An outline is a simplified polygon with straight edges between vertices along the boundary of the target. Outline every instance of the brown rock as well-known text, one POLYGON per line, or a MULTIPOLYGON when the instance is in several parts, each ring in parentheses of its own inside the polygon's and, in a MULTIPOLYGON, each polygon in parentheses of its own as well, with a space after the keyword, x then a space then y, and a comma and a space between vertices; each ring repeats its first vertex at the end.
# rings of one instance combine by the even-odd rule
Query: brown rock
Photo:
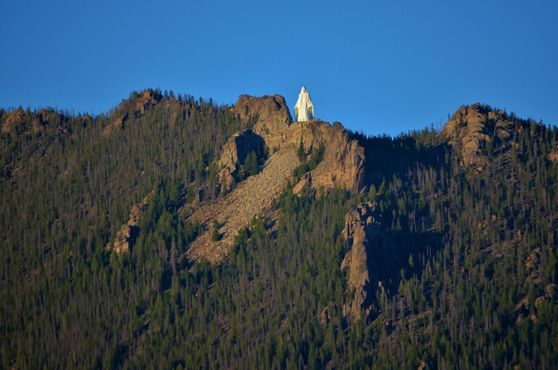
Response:
POLYGON ((139 231, 138 226, 140 218, 145 212, 150 199, 153 196, 154 192, 150 192, 147 196, 143 198, 141 202, 133 205, 130 211, 129 219, 126 224, 121 226, 114 241, 106 246, 106 250, 112 251, 120 255, 129 252, 130 248, 133 244, 136 236, 139 231))
POLYGON ((279 95, 256 97, 245 95, 241 95, 235 105, 231 110, 243 120, 247 121, 251 119, 255 121, 254 131, 260 135, 278 131, 289 126, 292 120, 289 110, 283 97, 279 95))
POLYGON ((300 163, 297 153, 297 149, 302 141, 306 155, 323 145, 324 149, 322 161, 312 170, 305 174, 293 190, 298 195, 306 188, 311 187, 316 189, 329 190, 337 187, 360 192, 363 188, 364 168, 364 151, 357 141, 350 139, 346 130, 338 123, 331 125, 325 122, 313 121, 291 124, 291 116, 283 98, 279 96, 266 96, 259 98, 243 95, 231 110, 244 120, 254 120, 253 130, 247 130, 232 137, 224 146, 216 164, 219 184, 227 194, 223 197, 203 205, 192 213, 189 217, 198 221, 209 231, 208 225, 216 219, 222 227, 218 231, 224 236, 217 242, 211 240, 207 231, 191 243, 187 254, 190 259, 204 258, 213 263, 220 262, 228 252, 239 230, 249 226, 253 217, 266 217, 271 210, 273 203, 292 179, 293 171, 300 163), (269 149, 269 157, 260 173, 250 177, 235 186, 235 173, 245 154, 254 149, 254 144, 258 142, 259 137, 269 149))
POLYGON ((303 191, 306 189, 311 186, 311 176, 310 174, 306 174, 293 188, 293 194, 298 195, 302 195, 303 191))
POLYGON ((536 248, 531 251, 527 257, 525 262, 525 266, 527 270, 531 270, 538 267, 540 262, 540 260, 541 248, 536 248))
POLYGON ((2 133, 6 134, 10 132, 15 130, 17 126, 24 124, 25 114, 23 110, 20 106, 18 109, 10 112, 6 113, 4 121, 2 124, 2 133))
POLYGON ((217 167, 218 181, 221 191, 228 192, 232 189, 235 184, 235 174, 238 169, 244 162, 248 154, 252 151, 264 151, 265 141, 251 130, 246 130, 242 132, 234 135, 224 145, 219 159, 217 162, 217 167))
POLYGON ((162 97, 161 93, 155 90, 148 89, 141 92, 139 97, 135 99, 134 104, 136 117, 144 115, 146 111, 149 107, 154 105, 161 101, 162 97))
POLYGON ((477 103, 469 106, 462 106, 451 118, 444 127, 441 133, 441 137, 449 143, 460 155, 462 166, 470 170, 480 172, 485 168, 489 160, 489 154, 486 149, 488 145, 503 147, 503 144, 507 142, 510 138, 510 128, 514 123, 502 110, 493 110, 488 106, 477 103))
POLYGON ((120 229, 117 234, 116 238, 112 244, 107 248, 110 250, 115 252, 116 254, 121 255, 128 252, 135 236, 136 228, 128 225, 129 224, 124 224, 120 229))
POLYGON ((368 294, 367 286, 370 281, 370 276, 368 268, 369 261, 368 260, 367 245, 369 241, 367 236, 376 222, 372 214, 376 206, 371 203, 366 203, 353 208, 345 215, 345 227, 343 231, 343 235, 347 245, 348 250, 342 262, 341 269, 348 269, 348 283, 350 300, 343 306, 344 315, 352 317, 356 320, 360 320, 363 312, 362 310, 367 302, 368 294))
POLYGON ((364 150, 356 140, 351 140, 342 125, 338 123, 332 125, 321 121, 311 121, 291 124, 291 117, 283 97, 277 96, 257 98, 244 95, 239 98, 233 110, 241 119, 255 119, 254 131, 264 139, 271 152, 284 148, 290 147, 296 151, 302 140, 304 149, 307 154, 323 143, 325 147, 323 160, 312 172, 312 187, 328 190, 337 187, 355 191, 361 191, 363 187, 364 173, 364 150))

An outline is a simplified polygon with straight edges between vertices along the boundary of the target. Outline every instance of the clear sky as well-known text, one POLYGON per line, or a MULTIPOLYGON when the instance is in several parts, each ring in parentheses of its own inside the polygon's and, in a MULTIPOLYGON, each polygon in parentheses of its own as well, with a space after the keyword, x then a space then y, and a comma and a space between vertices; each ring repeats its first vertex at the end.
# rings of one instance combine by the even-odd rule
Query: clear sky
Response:
POLYGON ((148 87, 165 89, 232 104, 240 94, 260 95, 277 93, 285 96, 292 112, 301 84, 309 89, 319 118, 329 121, 341 121, 349 128, 371 134, 385 133, 394 134, 431 125, 439 126, 461 105, 479 101, 551 124, 558 124, 558 0, 464 0, 271 1, 261 0, 207 1, 50 0, 0 0, 0 107, 29 106, 33 108, 47 106, 92 113, 106 112, 133 91, 148 87))

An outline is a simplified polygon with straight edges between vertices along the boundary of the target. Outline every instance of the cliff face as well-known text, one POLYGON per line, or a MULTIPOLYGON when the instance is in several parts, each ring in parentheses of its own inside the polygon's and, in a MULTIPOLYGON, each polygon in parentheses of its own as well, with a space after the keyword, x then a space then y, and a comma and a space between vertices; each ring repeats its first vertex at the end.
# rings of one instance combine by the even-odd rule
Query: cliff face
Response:
POLYGON ((369 298, 367 289, 370 279, 368 268, 368 261, 367 246, 369 243, 367 236, 375 221, 372 215, 373 204, 363 204, 357 207, 353 207, 345 216, 345 227, 343 231, 343 236, 347 246, 347 251, 340 268, 348 270, 348 293, 349 299, 343 308, 344 316, 350 316, 358 320, 362 317, 362 309, 369 298))
POLYGON ((252 119, 257 120, 255 128, 255 132, 261 135, 263 133, 276 132, 287 127, 291 124, 292 120, 289 110, 283 97, 278 95, 258 97, 254 97, 246 95, 241 95, 235 105, 231 110, 235 114, 245 121, 252 119))
POLYGON ((364 184, 364 165, 365 161, 364 148, 361 147, 356 140, 350 140, 347 131, 338 123, 331 125, 324 122, 315 121, 303 122, 298 124, 298 133, 294 132, 290 139, 293 146, 297 140, 299 144, 301 139, 306 153, 309 153, 323 143, 325 149, 323 159, 314 170, 309 173, 306 179, 300 181, 310 181, 313 188, 329 190, 336 187, 343 188, 356 192, 360 192, 364 184))
POLYGON ((488 106, 477 103, 469 106, 463 106, 459 108, 445 125, 441 133, 441 137, 445 140, 459 153, 462 166, 467 169, 472 171, 481 172, 486 166, 489 160, 489 152, 495 149, 500 150, 505 149, 511 138, 511 130, 514 124, 513 120, 504 111, 498 110, 494 110, 488 106))
POLYGON ((386 282, 382 279, 391 279, 398 273, 397 268, 401 265, 401 261, 397 259, 396 245, 386 231, 386 227, 382 222, 382 216, 375 202, 367 202, 352 207, 345 217, 345 226, 343 232, 343 237, 345 241, 345 255, 340 268, 348 271, 348 288, 346 294, 346 299, 343 309, 344 315, 357 321, 365 318, 373 312, 377 300, 385 294, 386 282))

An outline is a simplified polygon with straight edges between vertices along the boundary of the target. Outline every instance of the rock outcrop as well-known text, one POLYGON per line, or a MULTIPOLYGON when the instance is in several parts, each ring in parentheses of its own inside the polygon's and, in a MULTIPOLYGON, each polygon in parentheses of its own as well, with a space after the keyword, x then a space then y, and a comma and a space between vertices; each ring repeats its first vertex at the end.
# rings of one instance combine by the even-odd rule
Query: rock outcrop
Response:
POLYGON ((345 216, 345 227, 343 231, 343 235, 346 242, 348 250, 342 262, 341 269, 348 269, 348 283, 350 300, 343 307, 344 316, 350 316, 357 320, 361 318, 362 314, 362 310, 368 297, 367 287, 370 281, 368 266, 367 246, 368 242, 367 235, 367 230, 374 221, 372 214, 372 206, 367 204, 352 208, 345 216))
POLYGON ((256 152, 261 153, 265 152, 265 141, 251 130, 245 130, 232 136, 224 145, 219 159, 217 163, 218 183, 222 192, 229 192, 235 184, 236 180, 236 173, 247 157, 250 152, 256 152))
POLYGON ((141 216, 144 214, 150 199, 154 193, 152 192, 143 198, 141 202, 133 205, 130 211, 129 219, 127 223, 121 226, 114 241, 106 246, 106 249, 120 255, 128 253, 134 242, 139 231, 138 226, 141 216))
POLYGON ((462 106, 451 118, 444 127, 441 133, 442 138, 445 140, 459 153, 462 166, 468 170, 480 172, 485 168, 489 161, 489 147, 494 149, 500 148, 510 141, 511 129, 514 124, 513 120, 503 111, 499 110, 494 110, 488 106, 477 103, 469 106, 462 106))
MULTIPOLYGON (((296 128, 298 132, 294 132, 290 139, 292 145, 302 140, 305 152, 309 153, 323 143, 325 149, 322 161, 309 174, 311 186, 316 189, 322 189, 327 190, 335 188, 344 188, 356 192, 360 192, 364 185, 364 171, 365 159, 364 148, 360 146, 358 142, 350 139, 346 130, 338 123, 331 125, 324 122, 316 121, 298 123, 296 128)), ((300 181, 309 181, 304 179, 300 181)))
POLYGON ((355 191, 362 191, 364 175, 364 150, 356 140, 351 140, 347 132, 339 122, 332 125, 322 121, 309 121, 296 124, 290 124, 291 118, 283 97, 278 96, 257 98, 242 95, 233 109, 241 119, 255 119, 254 132, 261 136, 272 153, 281 149, 288 148, 296 150, 302 141, 305 154, 310 154, 313 149, 323 144, 325 148, 323 159, 310 174, 312 187, 318 189, 322 188, 326 190, 337 187, 355 191))
MULTIPOLYGON (((147 89, 139 93, 135 92, 130 96, 129 100, 122 102, 119 107, 112 112, 110 116, 110 123, 102 129, 102 135, 105 136, 117 131, 118 129, 122 129, 126 126, 128 121, 134 118, 140 118, 145 115, 148 110, 163 100, 163 96, 159 90, 147 89)), ((172 102, 169 100, 166 108, 171 111, 171 122, 173 122, 176 117, 176 107, 178 104, 174 102, 175 107, 171 107, 172 102)))
MULTIPOLYGON (((34 134, 40 134, 48 127, 52 127, 57 134, 66 134, 70 132, 70 128, 68 124, 70 118, 59 112, 51 108, 46 108, 32 112, 29 110, 25 111, 21 108, 5 113, 0 121, 2 129, 2 133, 6 134, 15 132, 19 133, 26 132, 34 134)), ((83 125, 93 121, 91 117, 87 115, 80 116, 83 125)))
POLYGON ((348 286, 347 299, 343 309, 344 315, 358 321, 372 313, 374 308, 373 302, 380 296, 386 293, 382 277, 388 278, 399 271, 395 271, 400 262, 395 255, 395 245, 387 233, 385 228, 381 221, 382 217, 374 202, 366 202, 353 207, 345 216, 345 226, 343 232, 343 236, 346 243, 346 253, 341 265, 341 269, 348 269, 348 286))
POLYGON ((292 119, 284 98, 279 95, 256 97, 245 95, 241 95, 235 105, 231 110, 241 119, 245 121, 252 119, 256 121, 254 131, 260 135, 279 131, 290 126, 292 119))
POLYGON ((6 134, 16 130, 18 126, 23 125, 25 120, 25 113, 21 107, 17 109, 7 113, 3 116, 2 129, 2 133, 6 134))
POLYGON ((138 97, 137 96, 133 102, 136 117, 139 117, 145 114, 146 110, 150 107, 160 102, 162 98, 162 94, 157 90, 148 89, 141 92, 138 97))
POLYGON ((213 263, 221 262, 232 246, 239 230, 249 226, 254 217, 267 217, 272 210, 273 202, 277 200, 284 189, 293 179, 293 171, 301 164, 298 149, 302 143, 303 156, 310 156, 314 149, 323 148, 322 158, 312 169, 302 175, 302 180, 295 186, 293 191, 300 194, 305 189, 310 187, 321 190, 340 188, 358 192, 364 188, 364 151, 357 141, 350 139, 346 130, 338 123, 331 125, 325 122, 309 121, 294 125, 284 99, 279 96, 266 96, 259 98, 243 95, 231 110, 244 120, 253 120, 253 129, 244 131, 231 137, 224 146, 216 163, 218 182, 224 195, 213 201, 203 204, 188 217, 201 223, 206 230, 190 244, 187 254, 190 259, 204 258, 213 263), (269 157, 258 173, 245 179, 237 184, 235 175, 249 152, 258 150, 265 144, 269 150, 269 157), (212 240, 210 229, 216 220, 219 226, 220 240, 212 240))

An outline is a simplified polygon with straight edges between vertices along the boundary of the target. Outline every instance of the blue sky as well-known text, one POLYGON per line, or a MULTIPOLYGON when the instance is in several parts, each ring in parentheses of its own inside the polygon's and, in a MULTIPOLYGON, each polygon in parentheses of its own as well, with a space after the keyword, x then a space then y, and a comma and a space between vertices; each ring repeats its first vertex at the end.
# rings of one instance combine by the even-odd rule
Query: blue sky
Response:
POLYGON ((461 105, 479 101, 551 124, 558 124, 558 0, 487 0, 456 1, 452 0, 284 1, 164 1, 0 0, 0 107, 28 106, 35 107, 52 106, 77 112, 105 113, 134 90, 150 87, 214 99, 221 103, 234 103, 240 94, 260 95, 277 93, 285 96, 292 110, 301 84, 309 89, 319 118, 329 121, 341 121, 349 128, 371 134, 394 134, 431 125, 439 126, 461 105))

